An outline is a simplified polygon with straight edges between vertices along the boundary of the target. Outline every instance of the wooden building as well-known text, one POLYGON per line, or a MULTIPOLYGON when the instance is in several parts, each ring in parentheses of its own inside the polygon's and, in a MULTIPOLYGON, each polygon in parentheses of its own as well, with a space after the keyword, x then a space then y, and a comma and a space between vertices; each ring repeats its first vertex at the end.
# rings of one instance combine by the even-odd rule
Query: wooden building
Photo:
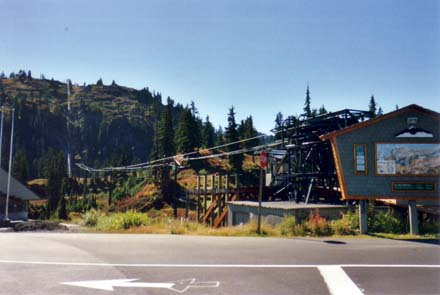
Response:
MULTIPOLYGON (((346 200, 360 200, 361 220, 366 219, 365 200, 390 199, 408 203, 409 208, 410 224, 412 233, 417 233, 417 204, 439 205, 440 195, 439 191, 440 173, 440 114, 416 105, 409 106, 321 136, 321 140, 330 142, 342 198, 346 200)), ((361 233, 366 231, 366 221, 361 226, 361 233)))

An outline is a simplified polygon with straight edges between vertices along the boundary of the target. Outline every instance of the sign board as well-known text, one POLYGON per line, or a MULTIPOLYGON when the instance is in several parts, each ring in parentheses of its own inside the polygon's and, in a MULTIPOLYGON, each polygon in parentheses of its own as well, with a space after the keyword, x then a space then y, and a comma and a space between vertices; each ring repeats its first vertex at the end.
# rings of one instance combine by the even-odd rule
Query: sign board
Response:
POLYGON ((274 150, 269 150, 268 153, 269 157, 274 158, 278 160, 283 160, 287 154, 287 150, 282 150, 272 149, 274 150))
POLYGON ((437 189, 435 183, 429 182, 392 182, 392 191, 395 192, 433 192, 437 189))
POLYGON ((264 149, 262 152, 261 150, 260 157, 260 165, 262 169, 265 169, 267 166, 267 153, 264 149))

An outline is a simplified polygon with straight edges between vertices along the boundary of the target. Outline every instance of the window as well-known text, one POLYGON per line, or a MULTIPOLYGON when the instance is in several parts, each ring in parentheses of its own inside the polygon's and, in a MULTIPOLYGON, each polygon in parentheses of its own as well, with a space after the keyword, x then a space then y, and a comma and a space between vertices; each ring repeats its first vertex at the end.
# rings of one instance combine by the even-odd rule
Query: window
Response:
POLYGON ((367 173, 367 151, 366 144, 355 144, 354 147, 354 173, 357 175, 366 175, 367 173))

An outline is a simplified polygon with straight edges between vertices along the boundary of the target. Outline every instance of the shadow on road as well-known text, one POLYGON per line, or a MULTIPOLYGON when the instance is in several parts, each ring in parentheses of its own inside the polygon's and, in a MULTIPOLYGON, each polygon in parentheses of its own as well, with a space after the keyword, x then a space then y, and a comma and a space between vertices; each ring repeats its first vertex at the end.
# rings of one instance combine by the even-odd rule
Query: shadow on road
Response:
POLYGON ((372 236, 385 239, 401 241, 412 242, 428 244, 435 245, 440 245, 440 239, 438 238, 419 239, 416 238, 412 239, 407 239, 391 238, 373 234, 369 234, 372 236))

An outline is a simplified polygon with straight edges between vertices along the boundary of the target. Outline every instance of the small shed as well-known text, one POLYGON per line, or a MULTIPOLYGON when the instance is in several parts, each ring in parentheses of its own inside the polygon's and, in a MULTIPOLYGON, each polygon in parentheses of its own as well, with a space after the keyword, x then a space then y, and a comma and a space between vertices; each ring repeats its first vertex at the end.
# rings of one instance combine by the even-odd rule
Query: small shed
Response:
POLYGON ((343 199, 350 200, 361 200, 361 215, 364 211, 365 200, 392 199, 408 203, 410 212, 411 233, 417 233, 417 212, 416 205, 429 202, 433 205, 438 205, 440 198, 439 188, 440 176, 440 114, 416 105, 410 105, 404 108, 374 118, 321 136, 322 141, 330 141, 338 179, 343 199))
MULTIPOLYGON (((40 198, 33 192, 24 185, 17 180, 11 176, 10 188, 9 209, 8 218, 12 220, 26 220, 28 217, 28 201, 33 200, 39 200, 40 198)), ((7 189, 8 177, 8 173, 0 168, 0 220, 3 220, 5 217, 5 210, 7 189)))

